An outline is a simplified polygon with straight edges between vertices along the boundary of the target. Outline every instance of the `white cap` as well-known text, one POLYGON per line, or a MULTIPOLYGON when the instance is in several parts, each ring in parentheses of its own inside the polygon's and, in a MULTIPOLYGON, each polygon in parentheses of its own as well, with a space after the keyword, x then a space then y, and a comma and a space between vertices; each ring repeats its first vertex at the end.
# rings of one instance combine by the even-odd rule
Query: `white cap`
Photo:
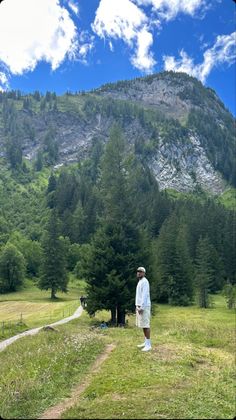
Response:
POLYGON ((146 269, 143 267, 139 267, 138 266, 137 271, 142 271, 140 272, 146 273, 146 269))

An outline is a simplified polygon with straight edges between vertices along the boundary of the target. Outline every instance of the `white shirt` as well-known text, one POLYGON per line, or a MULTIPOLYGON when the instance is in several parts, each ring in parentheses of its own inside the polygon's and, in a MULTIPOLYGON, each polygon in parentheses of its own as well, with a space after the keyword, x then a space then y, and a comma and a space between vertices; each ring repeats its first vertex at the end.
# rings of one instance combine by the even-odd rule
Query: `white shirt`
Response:
POLYGON ((139 280, 136 288, 136 292, 135 305, 138 306, 140 306, 142 310, 143 309, 151 306, 149 282, 146 277, 143 277, 143 278, 139 280))

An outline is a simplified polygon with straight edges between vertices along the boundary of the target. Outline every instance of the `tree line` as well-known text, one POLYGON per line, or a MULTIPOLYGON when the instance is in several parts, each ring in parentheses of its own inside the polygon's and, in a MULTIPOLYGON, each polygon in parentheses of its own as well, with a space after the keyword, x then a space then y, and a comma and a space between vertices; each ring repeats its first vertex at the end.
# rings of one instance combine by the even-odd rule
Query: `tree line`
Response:
POLYGON ((16 290, 23 283, 25 274, 32 277, 41 289, 50 290, 51 298, 55 300, 58 290, 66 292, 68 287, 68 272, 73 272, 77 277, 87 279, 87 309, 90 315, 101 309, 109 310, 113 324, 124 324, 126 314, 133 311, 136 282, 135 272, 138 265, 144 265, 147 269, 152 291, 152 301, 175 305, 190 305, 196 302, 202 307, 208 307, 211 303, 209 296, 224 289, 230 306, 234 305, 235 295, 235 214, 203 193, 199 193, 192 197, 174 200, 165 192, 159 190, 156 180, 142 159, 131 152, 127 154, 121 129, 114 125, 106 147, 98 137, 93 142, 90 158, 82 163, 64 168, 57 173, 51 172, 46 190, 42 199, 44 216, 39 223, 39 236, 29 238, 16 231, 9 236, 4 236, 4 219, 2 215, 2 244, 0 250, 0 289, 2 293, 16 290))

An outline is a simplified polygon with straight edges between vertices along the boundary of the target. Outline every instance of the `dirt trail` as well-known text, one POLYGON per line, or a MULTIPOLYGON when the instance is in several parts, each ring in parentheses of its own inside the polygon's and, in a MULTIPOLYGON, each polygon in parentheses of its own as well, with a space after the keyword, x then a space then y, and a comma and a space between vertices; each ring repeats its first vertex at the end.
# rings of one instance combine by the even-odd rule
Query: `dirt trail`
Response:
POLYGON ((110 353, 114 350, 115 346, 114 344, 110 344, 106 346, 105 350, 96 360, 92 366, 89 373, 87 374, 85 379, 77 387, 73 389, 70 397, 64 400, 55 406, 48 409, 44 413, 39 419, 60 419, 63 412, 77 404, 81 395, 90 384, 94 374, 100 371, 101 366, 105 360, 109 357, 110 353))
MULTIPOLYGON (((0 343, 0 352, 2 351, 11 344, 17 340, 23 337, 28 336, 32 336, 36 334, 46 326, 46 325, 40 327, 34 328, 18 334, 5 340, 1 342, 0 343)), ((70 322, 72 320, 76 319, 80 317, 83 311, 82 305, 81 307, 80 305, 72 316, 71 316, 55 322, 51 324, 47 324, 47 325, 52 327, 70 322)))

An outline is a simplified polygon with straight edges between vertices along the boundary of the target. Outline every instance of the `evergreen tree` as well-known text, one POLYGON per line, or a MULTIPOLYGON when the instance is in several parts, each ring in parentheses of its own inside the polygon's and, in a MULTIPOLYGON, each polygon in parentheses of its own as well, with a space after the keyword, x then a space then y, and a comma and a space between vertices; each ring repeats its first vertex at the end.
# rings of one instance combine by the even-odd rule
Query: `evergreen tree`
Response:
POLYGON ((47 192, 46 191, 47 200, 47 204, 50 209, 54 208, 56 204, 55 193, 56 195, 57 180, 53 172, 51 172, 48 183, 47 192))
POLYGON ((36 158, 35 165, 34 163, 35 169, 38 173, 39 172, 42 170, 43 166, 43 154, 41 150, 40 149, 37 153, 36 158))
POLYGON ((33 98, 37 101, 38 101, 39 103, 41 96, 39 91, 35 91, 33 94, 33 98))
POLYGON ((236 260, 235 256, 236 244, 236 223, 235 210, 233 211, 228 211, 224 213, 225 224, 222 233, 223 236, 222 241, 222 255, 226 276, 231 284, 236 284, 236 260))
POLYGON ((171 279, 169 293, 169 303, 173 305, 188 305, 192 303, 193 295, 193 280, 192 282, 193 269, 188 247, 188 240, 187 225, 180 225, 178 229, 178 233, 176 237, 175 243, 176 251, 174 265, 175 265, 174 270, 175 272, 171 279))
POLYGON ((55 164, 59 156, 59 147, 55 137, 55 132, 53 128, 51 127, 46 134, 44 140, 44 149, 46 160, 49 165, 55 164))
POLYGON ((57 182, 56 177, 52 171, 51 173, 48 181, 47 194, 52 192, 56 190, 57 182))
POLYGON ((159 302, 168 303, 170 294, 170 290, 171 284, 175 275, 176 248, 175 243, 176 243, 177 229, 178 220, 175 214, 173 214, 167 219, 166 219, 161 228, 159 238, 154 242, 153 249, 153 261, 154 269, 156 276, 156 280, 154 288, 155 299, 159 302))
POLYGON ((225 271, 223 261, 221 257, 215 248, 215 247, 212 246, 211 251, 211 263, 213 280, 211 285, 210 287, 210 291, 211 293, 215 293, 221 291, 222 291, 225 281, 226 274, 225 271))
POLYGON ((228 309, 232 309, 236 307, 236 285, 232 285, 229 281, 225 284, 223 291, 224 295, 226 299, 228 309))
MULTIPOLYGON (((101 194, 103 205, 103 215, 100 221, 100 226, 96 233, 91 245, 90 255, 87 264, 87 271, 86 275, 88 282, 88 310, 91 314, 100 309, 107 309, 111 311, 111 319, 113 323, 121 324, 125 324, 125 314, 133 309, 134 305, 134 298, 136 281, 135 274, 136 267, 143 262, 142 258, 144 254, 141 250, 141 238, 138 230, 132 222, 128 198, 124 168, 123 164, 124 160, 124 143, 119 129, 115 126, 111 133, 110 139, 107 145, 102 165, 101 178, 101 194)), ((145 250, 145 239, 142 245, 145 250)))
POLYGON ((11 166, 14 169, 18 169, 22 164, 23 153, 22 152, 22 147, 18 137, 16 133, 15 133, 11 135, 10 135, 7 141, 6 147, 7 155, 8 158, 11 166))
POLYGON ((42 97, 40 101, 40 110, 41 112, 46 110, 46 102, 45 98, 42 97))
POLYGON ((64 243, 60 237, 60 224, 58 216, 56 210, 52 209, 51 212, 46 232, 43 243, 44 259, 43 257, 42 274, 39 283, 39 287, 44 290, 51 290, 51 297, 52 299, 56 298, 56 292, 59 290, 63 292, 67 292, 67 288, 68 278, 66 270, 66 255, 64 247, 64 243))
POLYGON ((80 259, 81 247, 79 244, 75 243, 70 245, 68 251, 67 266, 70 271, 73 271, 78 263, 80 259))
MULTIPOLYGON (((89 258, 87 262, 87 270, 86 277, 88 281, 88 310, 91 314, 100 309, 106 309, 111 311, 111 318, 113 323, 121 324, 125 324, 125 314, 133 310, 135 289, 136 284, 135 271, 138 265, 143 262, 144 249, 141 253, 140 246, 141 238, 136 228, 128 224, 123 224, 119 223, 109 224, 105 223, 98 229, 92 242, 89 258)), ((143 246, 145 249, 145 242, 143 239, 143 246)))
POLYGON ((212 253, 211 255, 212 246, 208 238, 209 237, 200 237, 197 245, 195 267, 195 277, 196 289, 199 307, 206 308, 210 306, 209 295, 209 291, 211 287, 213 279, 213 272, 211 264, 212 253))
POLYGON ((31 109, 32 105, 32 101, 31 101, 30 97, 26 96, 23 100, 23 109, 27 110, 31 109))

